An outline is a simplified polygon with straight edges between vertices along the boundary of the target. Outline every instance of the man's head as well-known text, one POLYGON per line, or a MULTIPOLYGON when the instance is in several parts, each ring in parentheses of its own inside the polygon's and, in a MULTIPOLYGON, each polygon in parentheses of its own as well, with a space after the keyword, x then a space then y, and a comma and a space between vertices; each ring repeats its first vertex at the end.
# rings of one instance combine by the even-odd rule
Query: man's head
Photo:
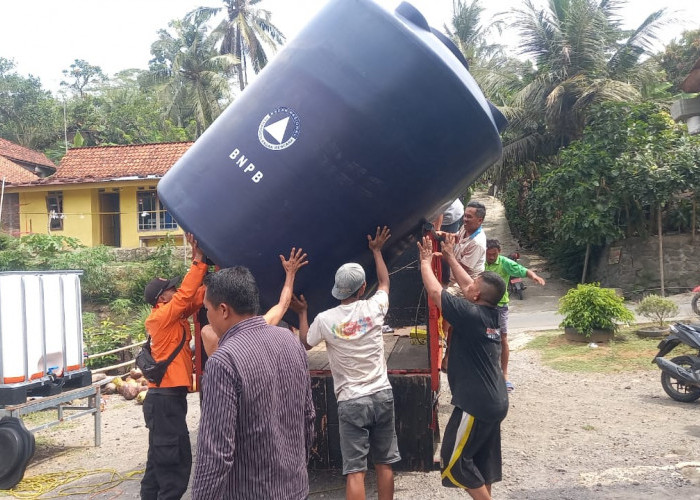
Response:
POLYGON ((159 278, 155 278, 147 284, 144 290, 144 298, 147 303, 154 307, 158 303, 168 303, 175 294, 180 278, 176 277, 171 279, 159 278))
POLYGON ((470 234, 474 233, 481 225, 485 217, 486 211, 484 204, 477 201, 470 201, 465 209, 464 216, 463 218, 465 230, 470 234))
POLYGON ((249 269, 241 266, 237 266, 229 268, 221 269, 215 273, 207 275, 204 282, 206 289, 204 304, 207 310, 207 318, 215 333, 221 336, 233 326, 239 322, 258 313, 259 305, 259 293, 257 285, 253 276, 249 269))
POLYGON ((494 272, 489 271, 485 271, 478 276, 467 289, 464 294, 466 299, 472 302, 492 306, 496 306, 505 292, 506 286, 504 281, 499 275, 494 272))
POLYGON ((500 254, 501 248, 500 243, 498 239, 486 239, 486 262, 489 264, 494 264, 498 258, 500 254))
POLYGON ((351 297, 359 297, 363 294, 366 287, 365 276, 365 272, 361 265, 354 263, 346 263, 339 268, 335 275, 335 281, 331 294, 337 299, 342 301, 351 297))

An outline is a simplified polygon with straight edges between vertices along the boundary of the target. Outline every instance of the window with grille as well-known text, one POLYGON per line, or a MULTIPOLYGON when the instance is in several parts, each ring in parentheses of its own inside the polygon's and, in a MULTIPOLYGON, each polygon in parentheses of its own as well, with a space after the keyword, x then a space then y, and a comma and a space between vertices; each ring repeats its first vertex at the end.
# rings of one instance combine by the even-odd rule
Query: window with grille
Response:
POLYGON ((48 192, 46 200, 49 220, 49 230, 63 230, 63 221, 65 217, 63 211, 63 199, 61 191, 51 191, 53 192, 48 192))
POLYGON ((177 228, 177 223, 163 206, 158 198, 155 190, 149 190, 147 191, 140 191, 137 193, 138 221, 138 228, 141 231, 156 230, 169 230, 177 228))

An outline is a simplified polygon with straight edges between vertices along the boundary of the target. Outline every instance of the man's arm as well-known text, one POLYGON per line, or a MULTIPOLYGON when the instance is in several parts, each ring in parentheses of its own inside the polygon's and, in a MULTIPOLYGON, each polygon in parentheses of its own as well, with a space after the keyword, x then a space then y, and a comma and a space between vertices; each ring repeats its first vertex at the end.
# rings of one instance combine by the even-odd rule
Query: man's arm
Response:
POLYGON ((424 236, 422 243, 419 240, 417 243, 419 254, 421 275, 428 297, 442 310, 441 298, 442 292, 442 286, 438 279, 435 275, 432 268, 432 259, 434 255, 440 255, 437 253, 433 254, 432 243, 429 237, 424 236))
POLYGON ((458 262, 454 254, 454 250, 455 240, 454 235, 447 234, 444 241, 442 243, 442 256, 449 266, 452 272, 454 277, 463 293, 465 293, 468 287, 472 284, 474 280, 464 268, 460 262, 458 262))
POLYGON ((229 472, 234 465, 235 435, 238 407, 238 396, 239 384, 234 371, 215 356, 208 360, 207 365, 206 381, 203 385, 203 397, 199 427, 196 465, 192 491, 192 500, 206 500, 224 497, 227 492, 224 490, 229 472))
POLYGON ((543 286, 545 285, 545 280, 538 275, 533 271, 529 269, 527 271, 527 277, 531 279, 540 285, 543 286))
POLYGON ((192 254, 193 258, 191 266, 173 297, 168 303, 161 306, 152 313, 153 319, 158 321, 161 325, 179 322, 183 315, 188 316, 200 308, 203 300, 204 290, 201 286, 207 271, 208 267, 204 261, 204 255, 197 242, 191 233, 187 233, 187 239, 192 249, 192 254))
POLYGON ((389 273, 381 252, 383 246, 390 237, 391 235, 387 226, 382 227, 384 228, 377 227, 376 234, 372 239, 371 235, 367 235, 370 250, 372 251, 375 263, 378 282, 378 290, 384 290, 388 295, 389 291, 390 283, 389 273))
POLYGON ((276 325, 279 323, 289 307, 292 299, 294 282, 296 272, 302 267, 308 264, 307 254, 303 252, 301 248, 298 249, 292 248, 288 260, 282 255, 279 256, 286 274, 285 281, 280 296, 279 302, 264 314, 264 318, 267 324, 272 325, 276 325))
POLYGON ((298 314, 299 322, 299 339, 306 350, 310 350, 312 346, 308 344, 307 339, 309 329, 308 316, 308 305, 303 294, 298 297, 293 295, 290 305, 291 309, 298 314))

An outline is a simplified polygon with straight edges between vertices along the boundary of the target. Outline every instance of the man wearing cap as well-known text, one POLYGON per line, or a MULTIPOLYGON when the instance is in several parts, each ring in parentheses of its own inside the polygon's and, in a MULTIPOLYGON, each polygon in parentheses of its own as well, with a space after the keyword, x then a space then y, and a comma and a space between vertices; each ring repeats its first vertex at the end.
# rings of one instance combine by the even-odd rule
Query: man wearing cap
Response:
POLYGON ((299 313, 300 339, 308 349, 325 340, 337 399, 341 453, 343 458, 343 474, 347 475, 346 499, 365 499, 364 479, 367 468, 367 454, 371 452, 377 475, 378 499, 383 500, 393 498, 394 481, 391 464, 400 460, 395 431, 393 393, 387 375, 382 328, 388 308, 389 274, 381 252, 383 246, 390 236, 389 228, 377 228, 375 237, 367 236, 375 262, 378 281, 378 291, 367 300, 360 300, 366 289, 365 271, 358 263, 346 263, 336 273, 332 294, 341 305, 318 314, 309 328, 306 303, 303 296, 293 299, 293 309, 299 313))
POLYGON ((146 300, 153 308, 145 323, 146 330, 150 336, 152 357, 157 361, 164 361, 179 348, 178 353, 169 365, 160 385, 149 383, 149 389, 143 407, 146 426, 149 430, 149 445, 146 468, 141 484, 141 499, 180 499, 187 489, 192 462, 189 434, 186 423, 187 403, 186 396, 192 384, 192 355, 190 347, 191 333, 188 318, 202 307, 204 295, 203 280, 207 271, 204 255, 191 234, 186 235, 192 250, 193 261, 179 288, 176 288, 177 279, 155 278, 146 285, 144 295, 146 300), (183 335, 186 339, 181 346, 183 335))

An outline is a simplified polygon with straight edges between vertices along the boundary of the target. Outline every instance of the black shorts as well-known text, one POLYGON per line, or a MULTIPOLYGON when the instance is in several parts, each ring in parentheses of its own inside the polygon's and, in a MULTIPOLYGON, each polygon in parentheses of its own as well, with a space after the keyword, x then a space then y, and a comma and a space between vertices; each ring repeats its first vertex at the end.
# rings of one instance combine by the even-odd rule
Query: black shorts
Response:
POLYGON ((456 406, 445 429, 441 450, 442 470, 442 485, 448 487, 459 487, 467 489, 475 489, 487 484, 495 483, 502 479, 502 468, 500 427, 501 421, 489 422, 478 420, 456 406))

